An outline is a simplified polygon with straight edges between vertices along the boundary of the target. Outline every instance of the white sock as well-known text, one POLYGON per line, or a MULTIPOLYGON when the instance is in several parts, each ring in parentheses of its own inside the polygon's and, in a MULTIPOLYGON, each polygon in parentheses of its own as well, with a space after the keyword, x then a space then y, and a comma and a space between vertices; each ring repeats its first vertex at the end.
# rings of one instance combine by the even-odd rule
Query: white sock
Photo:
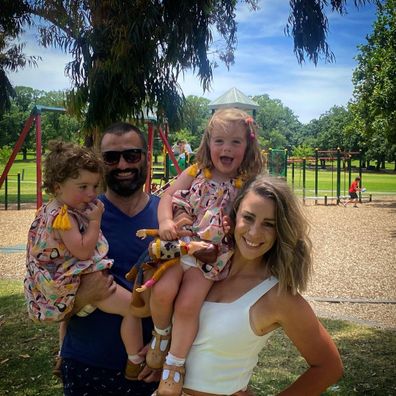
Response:
POLYGON ((169 335, 171 332, 171 326, 169 326, 164 329, 160 329, 155 326, 154 327, 155 331, 160 335, 165 336, 169 335))
MULTIPOLYGON (((170 353, 169 352, 166 358, 166 364, 168 365, 172 365, 176 366, 181 367, 183 366, 185 362, 185 358, 179 358, 175 356, 170 353)), ((162 377, 163 380, 167 380, 169 376, 170 373, 168 369, 164 368, 163 370, 162 377)), ((180 373, 176 372, 175 371, 173 380, 177 383, 181 381, 181 378, 180 373)))
POLYGON ((175 356, 170 353, 168 353, 166 357, 166 364, 171 365, 178 366, 180 367, 184 365, 186 359, 184 358, 180 358, 175 356))
POLYGON ((135 355, 128 355, 128 360, 135 364, 137 364, 142 363, 145 359, 145 358, 137 354, 133 354, 135 355))

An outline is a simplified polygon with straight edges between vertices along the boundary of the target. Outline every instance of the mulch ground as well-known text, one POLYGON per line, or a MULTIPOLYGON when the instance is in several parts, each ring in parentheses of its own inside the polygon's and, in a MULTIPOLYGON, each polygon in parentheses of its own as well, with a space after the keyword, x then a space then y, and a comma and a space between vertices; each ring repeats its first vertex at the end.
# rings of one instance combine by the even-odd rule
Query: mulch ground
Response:
MULTIPOLYGON (((358 208, 331 205, 327 206, 310 204, 304 208, 311 223, 311 236, 314 247, 315 272, 308 289, 304 295, 310 302, 318 316, 342 319, 376 327, 396 329, 396 197, 373 197, 373 202, 361 204, 358 208)), ((25 209, 21 210, 0 210, 0 279, 18 279, 23 280, 25 268, 25 255, 24 248, 27 232, 34 215, 34 209, 25 209)))

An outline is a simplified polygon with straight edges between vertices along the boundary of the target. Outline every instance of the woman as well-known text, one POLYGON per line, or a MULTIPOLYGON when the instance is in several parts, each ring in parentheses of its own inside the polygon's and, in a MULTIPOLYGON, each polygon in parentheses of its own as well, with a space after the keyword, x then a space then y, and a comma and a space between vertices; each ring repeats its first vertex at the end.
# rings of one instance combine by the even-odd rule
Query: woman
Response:
POLYGON ((213 285, 201 310, 199 331, 186 361, 186 373, 184 381, 184 392, 190 396, 248 394, 247 386, 258 359, 258 355, 273 330, 281 327, 307 362, 310 367, 280 395, 318 395, 341 377, 343 371, 341 359, 334 343, 304 298, 298 293, 306 288, 312 266, 311 255, 311 243, 308 237, 308 225, 296 197, 282 180, 258 176, 245 186, 235 201, 235 238, 236 246, 229 277, 213 285))

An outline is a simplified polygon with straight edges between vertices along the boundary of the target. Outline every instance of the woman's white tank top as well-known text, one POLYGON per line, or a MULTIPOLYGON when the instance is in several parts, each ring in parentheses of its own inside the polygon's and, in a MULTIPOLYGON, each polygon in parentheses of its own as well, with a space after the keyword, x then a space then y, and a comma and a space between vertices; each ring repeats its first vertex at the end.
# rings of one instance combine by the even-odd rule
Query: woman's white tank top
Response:
POLYGON ((262 296, 278 283, 277 277, 269 277, 232 303, 218 303, 205 301, 201 309, 199 323, 199 331, 187 357, 186 364, 186 374, 184 387, 193 390, 221 395, 230 395, 244 388, 248 385, 253 370, 257 363, 259 353, 267 341, 270 334, 263 336, 256 336, 251 327, 249 313, 251 306, 262 296))

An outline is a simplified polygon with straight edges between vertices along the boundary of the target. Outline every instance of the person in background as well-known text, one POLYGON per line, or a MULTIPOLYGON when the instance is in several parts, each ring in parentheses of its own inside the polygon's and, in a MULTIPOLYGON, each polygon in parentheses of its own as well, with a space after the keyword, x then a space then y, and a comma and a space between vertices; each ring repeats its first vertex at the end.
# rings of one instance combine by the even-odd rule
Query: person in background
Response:
POLYGON ((356 193, 361 191, 361 188, 359 187, 360 181, 361 180, 360 177, 356 177, 354 181, 351 184, 349 188, 349 200, 345 202, 344 203, 345 208, 349 202, 354 204, 353 207, 356 208, 357 208, 358 194, 356 193))
MULTIPOLYGON (((108 272, 103 271, 81 276, 81 283, 77 293, 72 314, 77 312, 85 305, 92 304, 113 294, 118 285, 130 293, 132 284, 125 279, 125 274, 129 271, 131 264, 137 261, 142 252, 146 250, 151 238, 142 240, 136 236, 136 231, 143 227, 158 228, 157 214, 158 198, 145 193, 143 189, 147 174, 146 143, 144 136, 139 129, 131 124, 121 122, 109 126, 103 133, 100 148, 105 166, 106 191, 98 197, 103 203, 105 209, 102 218, 101 229, 109 244, 108 258, 115 262, 108 272)), ((66 335, 61 349, 63 386, 65 395, 124 395, 145 396, 150 395, 157 385, 155 374, 145 368, 139 375, 140 381, 129 381, 125 379, 123 371, 127 362, 127 355, 120 335, 121 317, 96 310, 85 318, 74 315, 69 320, 66 335)), ((144 343, 149 341, 152 329, 152 323, 149 319, 142 319, 144 343)), ((144 348, 139 355, 145 356, 144 348)))
POLYGON ((226 395, 253 395, 248 385, 260 353, 272 332, 280 327, 296 347, 308 365, 307 369, 278 395, 284 396, 319 395, 340 378, 344 370, 339 353, 332 339, 315 315, 309 304, 299 293, 306 288, 312 267, 311 242, 308 236, 308 223, 304 216, 299 201, 284 181, 259 175, 246 184, 236 199, 233 209, 235 249, 228 276, 211 287, 200 312, 199 329, 186 360, 186 372, 183 395, 203 396, 226 395))

